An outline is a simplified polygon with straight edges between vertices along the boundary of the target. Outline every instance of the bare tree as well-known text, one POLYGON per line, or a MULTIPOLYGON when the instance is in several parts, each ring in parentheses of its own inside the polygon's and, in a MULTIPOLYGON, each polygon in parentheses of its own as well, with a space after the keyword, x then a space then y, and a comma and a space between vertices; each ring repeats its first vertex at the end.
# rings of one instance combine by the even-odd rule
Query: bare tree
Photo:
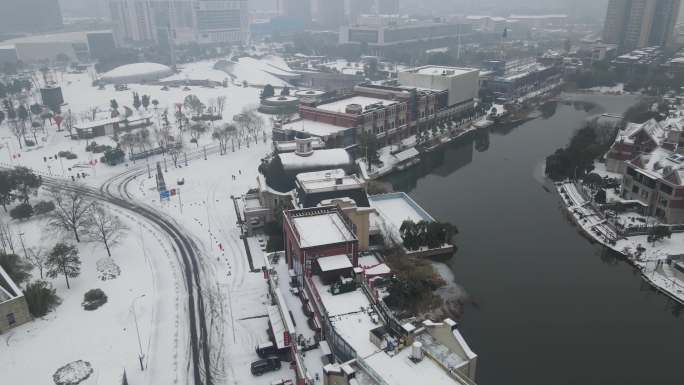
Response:
POLYGON ((51 278, 55 278, 60 275, 64 275, 66 282, 67 288, 70 288, 69 282, 68 278, 76 278, 80 273, 80 268, 81 262, 78 253, 78 249, 72 245, 61 243, 57 243, 49 254, 46 264, 47 270, 46 275, 51 278))
POLYGON ((212 134, 212 138, 218 140, 220 149, 220 154, 223 155, 227 152, 227 143, 230 138, 236 131, 236 127, 230 124, 226 124, 215 128, 212 134))
POLYGON ((226 103, 226 96, 218 96, 216 100, 217 114, 220 116, 222 116, 226 103))
POLYGON ((175 145, 169 148, 168 152, 173 162, 175 167, 179 166, 178 165, 178 160, 181 153, 182 146, 182 142, 177 142, 175 145))
POLYGON ((103 243, 109 256, 111 257, 111 252, 110 248, 118 244, 127 228, 118 217, 109 213, 103 205, 99 204, 93 204, 88 223, 88 233, 91 239, 98 241, 103 243))
POLYGON ((16 120, 14 120, 12 125, 11 126, 11 131, 12 133, 16 138, 19 144, 21 150, 23 147, 21 139, 25 136, 26 130, 26 129, 25 125, 21 124, 16 120))
POLYGON ((48 253, 42 248, 29 248, 27 251, 27 260, 34 268, 38 269, 41 279, 45 278, 44 277, 44 270, 47 266, 48 253))
POLYGON ((207 127, 204 123, 198 122, 199 123, 195 123, 190 126, 191 140, 197 145, 195 146, 199 146, 199 138, 207 131, 207 127))
POLYGON ((73 233, 77 242, 80 242, 79 235, 79 231, 83 231, 87 224, 87 220, 92 208, 92 202, 84 198, 80 192, 72 191, 63 191, 53 190, 51 194, 56 207, 55 210, 51 211, 49 225, 64 233, 73 233))

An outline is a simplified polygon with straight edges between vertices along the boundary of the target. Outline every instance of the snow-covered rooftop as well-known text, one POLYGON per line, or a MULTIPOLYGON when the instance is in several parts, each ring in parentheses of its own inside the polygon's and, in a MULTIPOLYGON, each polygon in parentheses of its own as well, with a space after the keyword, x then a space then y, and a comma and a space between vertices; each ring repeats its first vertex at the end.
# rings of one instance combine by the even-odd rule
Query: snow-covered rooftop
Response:
POLYGON ((339 255, 323 257, 317 259, 317 262, 323 272, 344 269, 352 268, 353 266, 347 255, 341 254, 343 255, 339 255))
POLYGON ((428 213, 406 194, 402 192, 397 192, 386 194, 369 196, 369 200, 372 207, 376 209, 386 223, 398 230, 406 219, 416 222, 423 220, 431 222, 435 220, 428 213))
POLYGON ((307 133, 314 136, 321 137, 326 137, 342 133, 350 128, 338 126, 323 122, 303 119, 299 120, 287 123, 282 126, 282 130, 291 130, 291 131, 307 133))
POLYGON ((340 169, 336 169, 334 170, 326 170, 319 172, 299 174, 297 176, 297 184, 303 189, 308 192, 326 190, 334 190, 354 188, 363 188, 363 183, 359 178, 354 175, 345 175, 344 170, 340 169))
POLYGON ((468 73, 472 72, 477 70, 466 68, 462 68, 443 66, 424 66, 413 71, 418 74, 424 75, 435 76, 449 76, 449 77, 462 75, 468 73))
POLYGON ((155 63, 143 62, 145 63, 134 63, 120 66, 102 75, 101 79, 106 82, 112 82, 116 83, 123 82, 134 82, 156 80, 173 74, 173 70, 166 65, 155 63))
POLYGON ((347 167, 352 163, 350 155, 343 149, 322 149, 320 150, 314 150, 312 154, 308 156, 301 156, 294 153, 283 153, 278 155, 280 158, 284 168, 287 171, 321 168, 332 168, 347 167))
POLYGON ((300 246, 304 248, 313 247, 352 241, 356 239, 354 235, 348 228, 340 214, 335 211, 324 213, 316 215, 297 216, 291 219, 293 225, 299 235, 300 246))
POLYGON ((363 96, 354 96, 352 97, 343 99, 327 103, 322 104, 317 106, 318 109, 326 110, 327 111, 344 113, 348 105, 352 104, 356 104, 361 106, 365 111, 365 108, 371 105, 379 105, 388 106, 396 103, 395 101, 387 100, 380 99, 363 96))

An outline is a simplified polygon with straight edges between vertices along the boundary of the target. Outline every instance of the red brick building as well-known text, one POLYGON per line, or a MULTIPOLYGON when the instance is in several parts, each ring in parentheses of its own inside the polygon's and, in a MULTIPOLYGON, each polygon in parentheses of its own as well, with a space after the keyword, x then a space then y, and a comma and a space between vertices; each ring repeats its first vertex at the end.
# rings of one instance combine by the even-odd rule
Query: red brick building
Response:
MULTIPOLYGON (((347 256, 353 267, 358 266, 359 241, 355 234, 354 225, 337 206, 324 206, 311 208, 286 211, 284 215, 283 227, 285 242, 285 251, 289 269, 293 270, 300 285, 303 285, 304 277, 310 277, 315 273, 319 273, 327 268, 320 266, 318 259, 328 257, 343 255, 347 256)), ((341 266, 340 270, 348 269, 350 266, 341 266)))

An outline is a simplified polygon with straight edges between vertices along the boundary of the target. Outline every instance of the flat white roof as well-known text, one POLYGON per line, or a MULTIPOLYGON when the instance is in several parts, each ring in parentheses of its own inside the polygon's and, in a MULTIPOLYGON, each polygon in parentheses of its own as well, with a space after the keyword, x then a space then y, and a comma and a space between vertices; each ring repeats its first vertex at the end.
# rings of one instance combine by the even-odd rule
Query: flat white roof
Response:
POLYGON ((364 110, 367 106, 375 104, 381 104, 384 106, 388 106, 396 103, 395 101, 387 100, 380 99, 363 96, 352 96, 354 97, 347 98, 340 100, 328 103, 322 104, 317 106, 318 109, 334 112, 339 112, 344 113, 347 106, 351 104, 356 104, 361 105, 364 110))
POLYGON ((286 171, 291 170, 321 168, 337 168, 347 166, 351 164, 351 156, 343 149, 323 149, 319 150, 315 150, 310 156, 301 156, 294 153, 283 153, 279 154, 283 166, 286 171))
POLYGON ((325 137, 343 132, 351 128, 339 126, 323 122, 304 119, 284 124, 282 127, 283 130, 289 130, 307 133, 314 136, 321 137, 325 137))
POLYGON ((322 271, 331 271, 343 269, 352 268, 353 266, 347 256, 343 254, 339 255, 317 258, 317 261, 322 271))
POLYGON ((332 169, 328 170, 325 170, 309 172, 297 174, 296 179, 301 183, 323 179, 330 178, 342 178, 346 176, 345 170, 341 169, 332 169))
POLYGON ((339 213, 335 212, 331 212, 323 214, 306 216, 301 216, 292 218, 292 222, 300 237, 300 243, 301 247, 312 247, 338 243, 355 240, 355 236, 350 232, 339 213))
POLYGON ((425 66, 414 70, 415 73, 423 75, 437 76, 442 75, 450 77, 453 76, 457 76, 472 72, 477 70, 469 68, 465 68, 442 66, 425 66))
POLYGON ((392 357, 383 351, 379 351, 364 359, 365 363, 369 366, 389 385, 411 385, 425 383, 432 385, 451 385, 458 384, 458 381, 449 376, 447 372, 431 359, 426 357, 418 362, 414 362, 410 358, 412 348, 404 348, 396 355, 392 357))
POLYGON ((397 229, 399 229, 405 220, 410 220, 417 222, 424 220, 431 222, 434 220, 428 213, 407 195, 402 192, 369 196, 371 207, 375 208, 386 221, 397 229))

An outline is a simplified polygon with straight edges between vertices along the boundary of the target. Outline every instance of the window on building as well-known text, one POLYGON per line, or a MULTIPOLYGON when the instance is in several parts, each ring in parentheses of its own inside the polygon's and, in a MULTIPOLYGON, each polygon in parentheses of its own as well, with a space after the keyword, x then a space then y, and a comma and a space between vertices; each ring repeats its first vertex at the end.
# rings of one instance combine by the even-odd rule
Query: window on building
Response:
POLYGON ((656 181, 647 177, 644 177, 643 180, 643 184, 650 188, 655 188, 656 186, 656 181))
POLYGON ((633 193, 637 194, 639 191, 638 185, 637 187, 635 184, 632 188, 632 193, 633 193))
POLYGON ((661 198, 659 204, 663 207, 667 207, 668 203, 668 200, 664 198, 661 198))
POLYGON ((631 176, 636 177, 637 173, 633 168, 629 167, 628 166, 626 173, 631 176))
POLYGON ((16 322, 16 321, 14 313, 11 313, 7 314, 8 325, 11 326, 17 323, 16 322))
POLYGON ((641 193, 641 197, 646 200, 647 200, 649 196, 649 192, 646 190, 642 190, 641 193))
POLYGON ((673 193, 673 189, 671 186, 664 184, 660 184, 660 191, 661 191, 669 195, 672 195, 673 193))

